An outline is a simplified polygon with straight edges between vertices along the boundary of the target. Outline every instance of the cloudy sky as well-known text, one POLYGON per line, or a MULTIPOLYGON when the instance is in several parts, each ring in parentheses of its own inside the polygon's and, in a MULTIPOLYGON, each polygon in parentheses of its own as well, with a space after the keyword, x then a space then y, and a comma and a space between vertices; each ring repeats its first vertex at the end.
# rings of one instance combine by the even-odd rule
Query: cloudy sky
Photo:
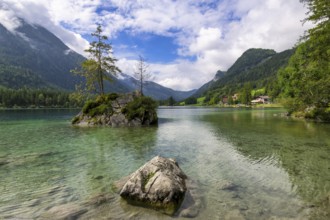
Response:
POLYGON ((154 81, 168 87, 179 90, 188 90, 197 88, 214 77, 217 70, 227 70, 244 51, 250 48, 266 48, 273 49, 279 52, 293 47, 299 38, 309 26, 309 24, 302 25, 301 21, 305 18, 306 8, 297 0, 138 0, 0 0, 0 22, 8 29, 13 31, 20 25, 17 17, 23 18, 30 23, 43 25, 58 37, 72 49, 82 54, 88 46, 90 35, 96 28, 96 23, 102 24, 106 35, 110 37, 114 50, 114 56, 119 59, 118 65, 124 73, 133 74, 138 56, 142 55, 149 63, 149 71, 153 76, 154 81))

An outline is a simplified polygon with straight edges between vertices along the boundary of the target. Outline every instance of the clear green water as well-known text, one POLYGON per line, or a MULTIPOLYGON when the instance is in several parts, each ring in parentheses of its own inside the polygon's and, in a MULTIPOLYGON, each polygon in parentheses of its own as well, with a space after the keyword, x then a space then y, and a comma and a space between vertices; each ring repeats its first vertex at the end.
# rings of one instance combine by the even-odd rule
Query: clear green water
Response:
POLYGON ((294 120, 278 116, 281 110, 254 110, 187 108, 158 109, 159 126, 144 128, 75 128, 70 125, 70 120, 77 112, 73 110, 38 110, 0 111, 0 219, 38 219, 51 208, 63 204, 76 204, 84 207, 89 211, 79 217, 83 219, 167 219, 172 218, 151 210, 127 205, 114 191, 112 187, 113 182, 121 177, 128 175, 156 155, 175 158, 186 174, 198 183, 203 205, 196 219, 330 219, 330 125, 326 124, 294 120), (110 201, 98 206, 89 206, 85 203, 92 197, 101 193, 106 193, 115 197, 110 201), (221 183, 229 181, 235 185, 230 189, 221 189, 221 183))

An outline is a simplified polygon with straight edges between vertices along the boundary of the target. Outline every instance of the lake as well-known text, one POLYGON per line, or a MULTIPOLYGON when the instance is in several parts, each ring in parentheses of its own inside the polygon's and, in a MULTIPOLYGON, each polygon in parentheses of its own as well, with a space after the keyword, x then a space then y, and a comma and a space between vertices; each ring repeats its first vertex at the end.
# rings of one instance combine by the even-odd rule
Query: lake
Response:
POLYGON ((135 128, 76 128, 71 126, 70 120, 79 110, 0 110, 0 219, 41 219, 47 211, 55 207, 67 204, 72 207, 85 207, 80 219, 168 219, 173 218, 152 210, 130 206, 117 195, 113 187, 113 182, 131 173, 155 156, 171 157, 176 159, 182 169, 198 186, 202 206, 196 219, 329 219, 330 210, 330 124, 295 120, 280 116, 284 110, 276 109, 186 108, 158 108, 159 126, 135 128), (101 194, 110 195, 109 201, 95 205, 87 202, 101 194))

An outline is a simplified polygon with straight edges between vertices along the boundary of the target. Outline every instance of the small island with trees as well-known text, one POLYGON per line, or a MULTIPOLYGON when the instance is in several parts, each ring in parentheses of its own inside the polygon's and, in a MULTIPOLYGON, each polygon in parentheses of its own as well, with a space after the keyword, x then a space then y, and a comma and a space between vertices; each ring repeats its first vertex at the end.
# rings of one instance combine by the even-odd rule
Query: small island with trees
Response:
POLYGON ((117 60, 112 57, 112 47, 110 43, 107 43, 108 37, 102 34, 102 28, 99 24, 95 32, 90 34, 97 39, 91 42, 89 49, 84 50, 89 53, 89 58, 82 62, 80 69, 76 69, 72 71, 75 74, 81 76, 85 79, 84 84, 86 85, 80 84, 78 87, 77 96, 82 96, 88 94, 89 99, 84 104, 81 112, 72 119, 72 124, 78 126, 96 126, 100 125, 117 126, 139 126, 156 124, 158 120, 157 115, 157 102, 151 98, 143 96, 143 88, 144 80, 148 77, 146 68, 147 68, 142 57, 141 56, 137 68, 137 74, 139 78, 139 91, 131 94, 117 94, 115 93, 105 94, 104 84, 104 80, 112 81, 111 76, 115 76, 121 70, 114 64, 117 60))

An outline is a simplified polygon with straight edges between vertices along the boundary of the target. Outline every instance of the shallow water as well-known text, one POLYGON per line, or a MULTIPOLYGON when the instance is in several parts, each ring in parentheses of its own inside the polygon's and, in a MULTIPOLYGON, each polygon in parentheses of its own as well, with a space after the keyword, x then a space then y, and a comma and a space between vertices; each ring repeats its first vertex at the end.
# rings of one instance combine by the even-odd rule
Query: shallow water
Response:
POLYGON ((43 218, 48 211, 60 205, 72 205, 83 207, 85 213, 80 215, 80 219, 167 219, 172 218, 154 211, 128 205, 113 191, 113 182, 133 172, 151 158, 157 155, 175 158, 186 174, 197 183, 200 196, 202 200, 202 206, 196 219, 328 219, 330 214, 330 125, 326 124, 294 120, 280 116, 281 110, 271 109, 248 110, 207 108, 162 108, 158 110, 159 126, 138 128, 75 128, 70 125, 70 120, 77 112, 73 110, 36 110, 0 111, 0 218, 25 219, 34 219, 43 218), (98 205, 87 205, 91 199, 100 194, 111 195, 109 201, 98 205), (230 182, 231 187, 222 187, 230 182))

